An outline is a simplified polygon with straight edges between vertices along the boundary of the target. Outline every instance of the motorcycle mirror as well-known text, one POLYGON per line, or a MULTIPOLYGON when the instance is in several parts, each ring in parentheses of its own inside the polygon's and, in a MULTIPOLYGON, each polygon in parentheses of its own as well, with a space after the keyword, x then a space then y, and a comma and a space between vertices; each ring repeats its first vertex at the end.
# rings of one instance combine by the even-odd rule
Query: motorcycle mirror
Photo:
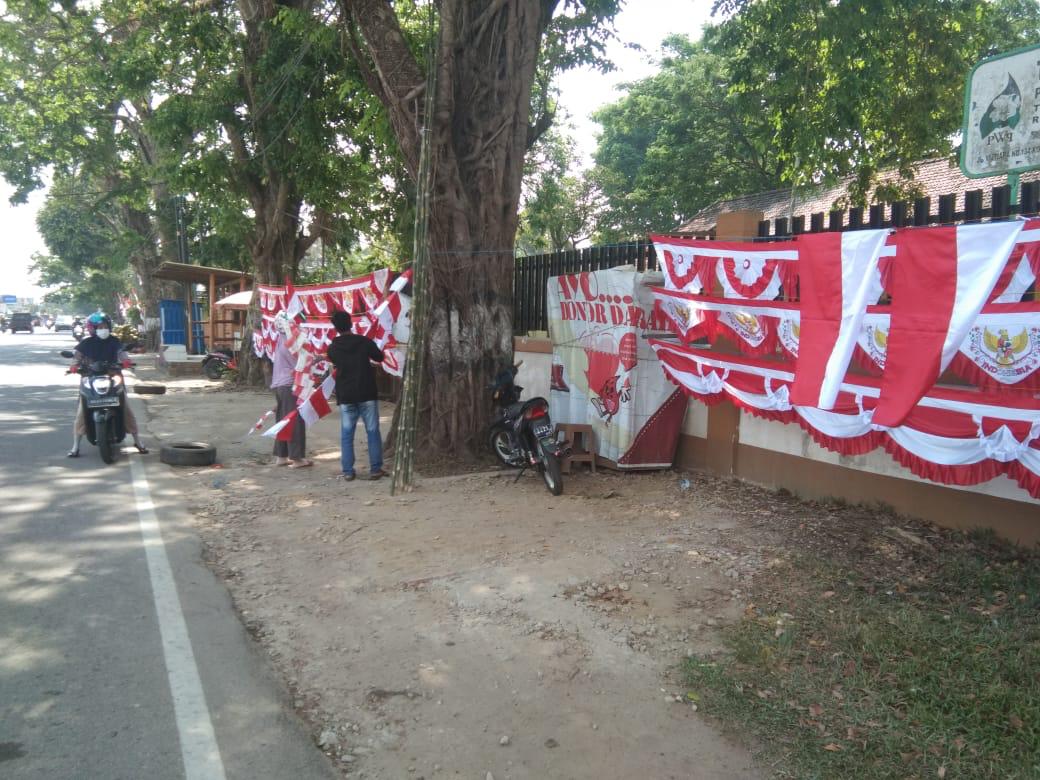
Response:
POLYGON ((70 358, 70 359, 74 357, 74 353, 72 351, 66 350, 62 350, 60 353, 61 356, 66 358, 70 358))

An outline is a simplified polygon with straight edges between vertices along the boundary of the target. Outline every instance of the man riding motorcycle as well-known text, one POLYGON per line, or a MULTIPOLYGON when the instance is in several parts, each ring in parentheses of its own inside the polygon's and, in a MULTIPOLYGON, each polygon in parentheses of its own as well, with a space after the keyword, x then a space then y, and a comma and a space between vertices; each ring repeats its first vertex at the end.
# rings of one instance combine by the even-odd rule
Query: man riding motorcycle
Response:
MULTIPOLYGON (((78 343, 74 352, 76 365, 85 362, 119 362, 125 368, 130 366, 129 355, 125 352, 119 339, 111 335, 112 323, 107 315, 95 313, 87 319, 86 328, 89 335, 78 343)), ((86 423, 82 401, 78 400, 74 428, 73 448, 67 453, 67 457, 78 457, 82 438, 86 433, 86 423)), ((139 453, 146 454, 149 450, 141 442, 135 417, 129 404, 124 404, 123 409, 125 430, 132 435, 135 447, 139 453)))

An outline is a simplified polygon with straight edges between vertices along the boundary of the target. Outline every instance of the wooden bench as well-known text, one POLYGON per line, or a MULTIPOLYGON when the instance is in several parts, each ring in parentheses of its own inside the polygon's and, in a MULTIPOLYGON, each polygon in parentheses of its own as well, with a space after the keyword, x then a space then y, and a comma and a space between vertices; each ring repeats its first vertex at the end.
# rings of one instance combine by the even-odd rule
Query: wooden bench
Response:
POLYGON ((556 435, 563 432, 572 449, 571 454, 562 461, 561 468, 563 473, 570 474, 571 463, 589 463, 592 474, 596 474, 596 448, 592 426, 588 424, 573 424, 565 423, 556 425, 556 435), (577 438, 580 434, 581 442, 580 447, 577 438))

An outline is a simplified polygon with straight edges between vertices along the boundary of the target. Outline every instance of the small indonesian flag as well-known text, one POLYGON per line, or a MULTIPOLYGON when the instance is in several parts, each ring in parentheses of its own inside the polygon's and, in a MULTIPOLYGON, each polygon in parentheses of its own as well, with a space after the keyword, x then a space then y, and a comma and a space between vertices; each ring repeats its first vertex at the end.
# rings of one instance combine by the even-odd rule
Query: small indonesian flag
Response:
POLYGON ((308 428, 331 411, 329 399, 334 391, 335 385, 334 377, 330 375, 311 393, 307 400, 299 405, 299 416, 308 428))
POLYGON ((287 277, 286 282, 286 295, 287 299, 286 310, 286 314, 290 321, 299 322, 306 320, 306 316, 304 306, 301 297, 296 291, 291 281, 287 277))
POLYGON ((272 437, 279 441, 290 441, 292 436, 293 428, 295 424, 298 412, 294 410, 281 420, 277 422, 261 435, 268 437, 272 437))
POLYGON ((251 428, 247 434, 247 436, 251 435, 256 431, 261 429, 264 423, 268 417, 272 416, 276 412, 273 410, 268 410, 251 428))
POLYGON ((391 292, 401 292, 412 279, 413 273, 412 269, 408 269, 396 278, 389 288, 391 292))
POLYGON ((390 338, 393 326, 402 312, 402 303, 399 293, 393 292, 370 313, 370 323, 363 334, 374 342, 382 349, 390 338))

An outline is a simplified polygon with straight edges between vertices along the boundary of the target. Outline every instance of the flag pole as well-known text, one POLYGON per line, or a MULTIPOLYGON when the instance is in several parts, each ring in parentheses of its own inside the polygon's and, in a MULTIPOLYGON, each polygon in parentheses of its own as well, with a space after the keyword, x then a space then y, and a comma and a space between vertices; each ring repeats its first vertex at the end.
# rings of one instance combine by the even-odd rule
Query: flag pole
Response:
POLYGON ((439 42, 435 43, 436 28, 433 22, 433 6, 431 3, 427 56, 426 89, 421 137, 414 236, 411 323, 410 335, 404 369, 404 382, 401 394, 401 412, 398 419, 393 473, 391 483, 391 495, 395 495, 399 489, 411 490, 413 483, 413 471, 422 383, 424 372, 428 302, 428 269, 430 256, 428 238, 430 196, 432 176, 432 150, 431 127, 433 116, 437 61, 439 42))

